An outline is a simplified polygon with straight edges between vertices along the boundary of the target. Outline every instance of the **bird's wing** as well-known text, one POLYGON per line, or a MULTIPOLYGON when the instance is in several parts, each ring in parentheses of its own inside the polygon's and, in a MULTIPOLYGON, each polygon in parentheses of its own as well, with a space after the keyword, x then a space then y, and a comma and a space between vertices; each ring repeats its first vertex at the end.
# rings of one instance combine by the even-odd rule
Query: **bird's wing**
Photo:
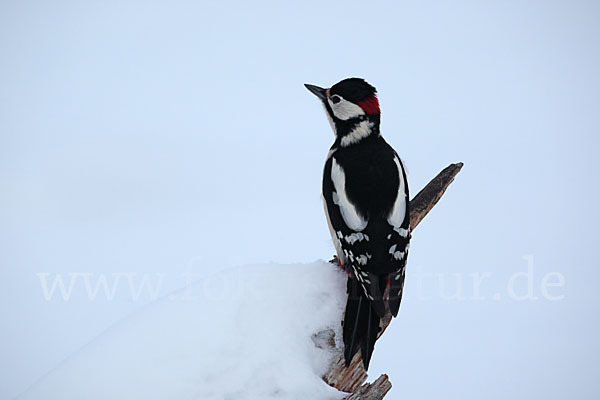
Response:
POLYGON ((354 204, 348 190, 345 171, 332 154, 326 162, 323 181, 323 199, 332 236, 339 256, 350 273, 348 281, 348 296, 344 318, 345 360, 348 364, 359 347, 367 367, 379 329, 379 319, 385 315, 386 306, 383 294, 389 280, 390 296, 388 304, 393 315, 397 315, 403 288, 404 272, 410 236, 408 201, 408 189, 404 168, 400 159, 394 151, 391 157, 380 157, 377 162, 368 164, 375 171, 373 176, 383 180, 371 179, 370 175, 367 180, 376 183, 369 187, 350 187, 350 192, 357 198, 355 190, 366 190, 368 201, 378 196, 387 201, 380 202, 371 215, 367 215, 365 204, 354 204))
POLYGON ((400 180, 397 196, 391 211, 387 219, 390 229, 389 237, 391 245, 389 251, 393 268, 389 276, 389 306, 391 314, 396 316, 398 312, 402 296, 405 277, 405 267, 408 255, 410 236, 410 226, 409 193, 405 168, 399 156, 394 153, 394 162, 397 167, 400 180))
POLYGON ((346 190, 346 179, 344 171, 333 156, 326 161, 323 182, 323 198, 333 241, 343 266, 351 272, 360 285, 367 299, 374 302, 374 307, 382 316, 386 310, 382 300, 382 291, 378 276, 369 271, 368 265, 373 256, 371 242, 367 227, 369 223, 368 216, 362 214, 358 207, 349 199, 346 190))
POLYGON ((385 306, 381 286, 385 287, 385 281, 382 286, 377 275, 369 272, 368 265, 372 258, 373 246, 367 228, 369 224, 368 216, 363 214, 358 206, 352 203, 347 194, 345 173, 333 156, 326 161, 323 183, 323 197, 328 220, 333 239, 344 266, 349 270, 348 285, 348 294, 343 323, 344 355, 347 367, 355 354, 360 349, 364 365, 367 370, 379 329, 380 319, 385 313, 385 306))

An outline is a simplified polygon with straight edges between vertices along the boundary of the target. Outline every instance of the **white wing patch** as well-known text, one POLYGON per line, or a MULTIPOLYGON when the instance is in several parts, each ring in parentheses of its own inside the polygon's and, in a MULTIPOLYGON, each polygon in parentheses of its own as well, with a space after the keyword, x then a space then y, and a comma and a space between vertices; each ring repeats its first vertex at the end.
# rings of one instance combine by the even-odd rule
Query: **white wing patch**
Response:
MULTIPOLYGON (((372 258, 371 254, 367 253, 356 257, 356 261, 357 261, 359 265, 365 265, 369 262, 367 261, 372 258)), ((366 272, 365 272, 361 272, 366 278, 367 274, 366 272)))
POLYGON ((339 208, 343 219, 347 226, 354 231, 361 232, 367 225, 368 221, 360 215, 357 209, 348 199, 345 189, 345 174, 342 168, 336 161, 334 156, 332 160, 331 177, 335 190, 333 193, 333 201, 339 208))
POLYGON ((330 159, 337 150, 337 148, 332 148, 334 149, 330 149, 327 155, 326 160, 326 161, 330 159))
MULTIPOLYGON (((404 220, 406 211, 405 184, 403 176, 403 170, 402 163, 398 157, 394 157, 394 161, 397 165, 399 176, 399 185, 397 197, 395 201, 391 212, 387 220, 389 224, 395 228, 399 228, 404 220)), ((398 230, 398 232, 401 236, 405 237, 403 234, 407 235, 409 233, 398 230)))
POLYGON ((369 236, 360 232, 356 232, 344 237, 345 241, 351 245, 355 243, 357 241, 361 242, 360 241, 364 240, 369 241, 369 236))
MULTIPOLYGON (((394 229, 401 237, 405 238, 407 237, 409 233, 409 229, 405 229, 400 227, 394 227, 394 229)), ((387 235, 389 236, 388 239, 392 236, 391 235, 387 235)))
POLYGON ((335 231, 332 225, 329 217, 329 213, 327 207, 327 203, 323 197, 323 203, 326 217, 328 225, 336 251, 339 260, 341 261, 342 265, 346 263, 346 257, 343 252, 341 240, 342 240, 343 236, 342 232, 339 231, 335 231))

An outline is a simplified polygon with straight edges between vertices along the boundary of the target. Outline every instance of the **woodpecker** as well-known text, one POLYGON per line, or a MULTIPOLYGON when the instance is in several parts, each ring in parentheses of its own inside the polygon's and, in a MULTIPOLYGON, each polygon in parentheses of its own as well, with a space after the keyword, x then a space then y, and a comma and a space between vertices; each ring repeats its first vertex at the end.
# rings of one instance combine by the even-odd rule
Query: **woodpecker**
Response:
POLYGON ((306 88, 321 100, 335 137, 325 162, 322 185, 322 195, 328 224, 340 265, 348 272, 347 287, 348 296, 343 321, 343 334, 345 362, 347 368, 355 354, 360 349, 364 366, 367 371, 380 327, 380 320, 388 312, 397 317, 403 290, 410 236, 409 207, 409 192, 404 165, 397 153, 383 138, 380 131, 380 109, 376 89, 362 78, 347 78, 326 89, 305 83, 306 88))

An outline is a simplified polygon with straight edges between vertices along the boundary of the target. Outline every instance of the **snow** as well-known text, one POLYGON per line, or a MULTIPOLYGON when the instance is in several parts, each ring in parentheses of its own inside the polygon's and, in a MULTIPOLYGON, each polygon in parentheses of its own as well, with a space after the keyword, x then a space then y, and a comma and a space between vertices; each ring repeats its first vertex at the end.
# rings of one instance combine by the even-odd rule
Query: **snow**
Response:
POLYGON ((21 395, 18 399, 237 399, 340 399, 343 395, 324 383, 320 377, 327 367, 332 355, 330 351, 316 348, 310 336, 314 333, 328 328, 335 330, 337 341, 342 337, 340 323, 345 301, 345 274, 326 262, 319 261, 310 264, 245 266, 219 273, 156 301, 113 326, 69 358, 21 395))

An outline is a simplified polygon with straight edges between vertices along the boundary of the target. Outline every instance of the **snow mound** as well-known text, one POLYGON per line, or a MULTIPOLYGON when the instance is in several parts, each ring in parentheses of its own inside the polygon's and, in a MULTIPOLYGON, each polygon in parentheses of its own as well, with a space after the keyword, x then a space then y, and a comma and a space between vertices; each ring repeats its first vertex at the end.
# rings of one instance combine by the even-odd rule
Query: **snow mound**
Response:
POLYGON ((335 330, 337 339, 341 337, 340 321, 345 301, 345 274, 322 260, 311 264, 246 266, 215 275, 155 302, 115 325, 68 359, 24 393, 18 399, 203 399, 340 399, 341 394, 324 383, 320 377, 327 367, 331 354, 327 351, 316 348, 311 339, 313 333, 329 328, 335 330))

